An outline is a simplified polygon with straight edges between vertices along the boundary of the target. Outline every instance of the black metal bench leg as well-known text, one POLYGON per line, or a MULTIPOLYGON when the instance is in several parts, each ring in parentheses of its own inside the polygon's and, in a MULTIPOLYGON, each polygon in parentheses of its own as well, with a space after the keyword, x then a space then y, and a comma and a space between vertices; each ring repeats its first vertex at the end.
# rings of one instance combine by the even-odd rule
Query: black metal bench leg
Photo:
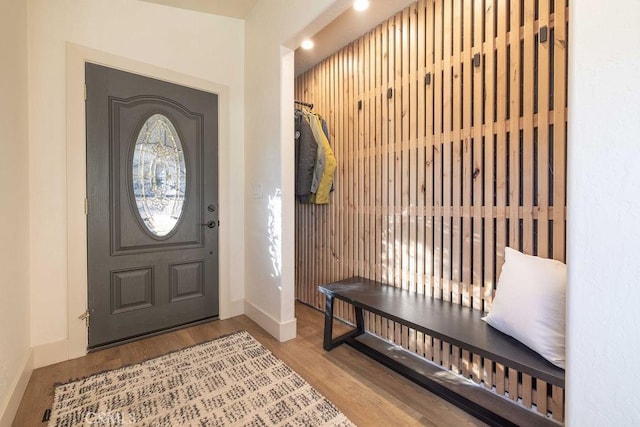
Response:
POLYGON ((355 307, 356 323, 356 328, 353 330, 333 339, 333 328, 334 308, 333 304, 334 300, 333 296, 327 295, 325 303, 325 319, 324 332, 323 347, 327 352, 348 340, 352 338, 364 334, 364 322, 363 309, 359 307, 355 307))
POLYGON ((359 307, 354 306, 356 318, 356 331, 359 332, 356 336, 364 333, 364 322, 363 309, 359 307))
POLYGON ((327 295, 325 305, 325 316, 324 335, 323 348, 327 351, 331 350, 336 345, 332 345, 333 318, 333 297, 327 295))

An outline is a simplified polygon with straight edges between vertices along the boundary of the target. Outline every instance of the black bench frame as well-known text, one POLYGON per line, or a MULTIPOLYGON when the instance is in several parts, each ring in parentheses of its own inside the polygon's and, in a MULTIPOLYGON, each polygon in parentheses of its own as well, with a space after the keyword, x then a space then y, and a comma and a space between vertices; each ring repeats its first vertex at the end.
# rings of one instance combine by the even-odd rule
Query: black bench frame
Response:
POLYGON ((554 366, 514 339, 492 328, 480 320, 482 314, 475 310, 423 296, 360 277, 355 277, 338 282, 319 286, 319 291, 326 296, 323 348, 328 351, 345 343, 447 400, 488 424, 498 426, 558 426, 556 422, 533 412, 440 367, 397 346, 389 346, 389 343, 366 332, 364 322, 364 310, 371 312, 480 355, 560 387, 564 387, 564 371, 554 366), (356 320, 355 329, 333 339, 334 302, 337 298, 354 306, 356 320), (415 306, 421 310, 433 310, 424 316, 426 320, 414 313, 408 313, 409 320, 401 317, 401 313, 394 312, 393 301, 401 301, 404 309, 415 306), (467 325, 472 329, 467 333, 457 334, 455 330, 467 325), (445 321, 434 326, 433 316, 443 316, 445 321))

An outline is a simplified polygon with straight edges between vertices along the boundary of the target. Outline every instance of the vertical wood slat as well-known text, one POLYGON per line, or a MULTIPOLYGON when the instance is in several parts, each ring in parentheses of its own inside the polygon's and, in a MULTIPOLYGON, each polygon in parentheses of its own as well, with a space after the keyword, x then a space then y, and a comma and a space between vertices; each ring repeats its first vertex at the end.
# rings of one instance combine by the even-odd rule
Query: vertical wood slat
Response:
MULTIPOLYGON (((389 229, 389 249, 388 247, 389 258, 388 267, 389 279, 388 283, 395 286, 398 281, 398 267, 396 258, 396 244, 397 240, 396 233, 396 178, 396 144, 395 146, 397 128, 396 121, 395 100, 393 96, 389 97, 389 89, 392 95, 395 90, 396 66, 396 15, 388 20, 388 55, 387 86, 385 89, 385 96, 388 114, 388 161, 389 165, 388 176, 388 207, 389 229)), ((396 327, 395 322, 388 321, 388 338, 394 340, 396 336, 396 327)))
POLYGON ((376 231, 376 213, 374 207, 378 206, 376 191, 376 151, 378 142, 377 133, 376 113, 377 113, 375 92, 374 94, 376 82, 376 34, 374 29, 369 35, 369 106, 368 117, 369 121, 368 160, 368 176, 367 174, 369 192, 368 205, 373 208, 369 212, 369 233, 370 237, 368 255, 368 277, 375 279, 376 275, 377 254, 379 253, 377 246, 378 237, 376 231))
MULTIPOLYGON (((437 208, 442 208, 442 150, 441 141, 443 108, 442 103, 443 84, 442 77, 443 32, 442 28, 443 24, 443 2, 436 2, 434 9, 434 74, 433 129, 431 153, 432 152, 432 162, 434 166, 433 171, 433 206, 437 208)), ((433 235, 433 254, 434 296, 440 300, 442 297, 442 254, 443 250, 442 239, 442 220, 441 209, 437 209, 434 216, 433 235)))
POLYGON ((534 254, 534 222, 533 218, 534 184, 533 180, 534 168, 534 67, 535 59, 534 36, 535 2, 528 1, 524 3, 524 21, 523 64, 522 73, 523 77, 522 98, 523 108, 522 153, 522 177, 523 223, 522 231, 523 237, 523 251, 530 254, 534 254))
MULTIPOLYGON (((381 145, 381 105, 377 90, 380 84, 381 76, 381 29, 379 25, 374 31, 374 43, 375 51, 372 57, 375 80, 372 85, 375 112, 373 118, 375 130, 375 151, 373 155, 375 164, 374 171, 371 175, 370 182, 374 192, 374 199, 375 213, 374 222, 375 244, 372 249, 374 259, 373 274, 375 280, 382 281, 381 272, 381 257, 383 249, 381 236, 383 231, 381 211, 382 198, 381 193, 381 187, 377 181, 381 175, 381 158, 382 154, 381 145)), ((373 320, 375 325, 373 330, 376 335, 381 336, 381 327, 380 316, 374 315, 373 320)))
POLYGON ((519 397, 518 388, 518 373, 515 369, 509 368, 508 371, 508 388, 509 398, 514 401, 517 401, 519 397))
MULTIPOLYGON (((549 77, 550 58, 549 40, 543 41, 538 37, 535 41, 538 52, 537 59, 537 119, 537 159, 536 182, 537 187, 536 200, 538 208, 537 231, 537 255, 547 258, 551 255, 549 251, 549 232, 548 221, 549 191, 549 91, 550 84, 549 77)), ((549 27, 549 3, 542 0, 539 4, 538 13, 538 28, 549 27)))
MULTIPOLYGON (((400 92, 401 94, 403 56, 402 45, 402 29, 403 11, 396 13, 394 28, 395 61, 394 74, 394 84, 392 97, 394 108, 395 117, 394 154, 395 158, 394 205, 394 222, 395 232, 394 249, 395 271, 395 286, 403 288, 403 273, 402 256, 404 243, 402 239, 402 217, 404 216, 397 213, 398 208, 402 206, 402 122, 402 106, 400 92)), ((407 327, 397 323, 395 326, 395 343, 402 343, 402 339, 407 327)))
POLYGON ((357 100, 363 102, 363 109, 358 112, 360 119, 360 134, 358 159, 359 165, 359 178, 360 182, 358 186, 360 195, 358 206, 360 234, 359 232, 360 264, 360 275, 364 277, 369 277, 369 260, 368 256, 370 243, 370 233, 368 217, 369 213, 360 207, 370 206, 368 200, 370 191, 369 184, 369 167, 368 162, 367 149, 370 143, 370 129, 369 122, 370 100, 368 96, 371 70, 369 65, 370 53, 370 34, 368 33, 361 38, 362 42, 361 46, 362 52, 360 56, 361 62, 360 68, 361 70, 360 74, 362 79, 360 86, 360 93, 357 100))
MULTIPOLYGON (((434 131, 434 100, 435 92, 434 88, 436 78, 434 65, 435 43, 433 30, 435 26, 435 16, 434 5, 432 1, 427 1, 426 5, 425 18, 426 56, 426 72, 430 77, 430 84, 426 85, 425 96, 425 115, 425 159, 425 206, 435 206, 434 199, 434 184, 433 180, 434 176, 434 153, 432 148, 434 131)), ((434 222, 434 218, 431 212, 428 212, 425 219, 425 273, 425 293, 430 296, 434 296, 434 242, 433 238, 434 222)))
MULTIPOLYGON (((409 19, 410 7, 402 11, 401 17, 400 32, 402 50, 396 52, 400 54, 401 68, 399 78, 396 84, 400 84, 396 93, 396 103, 400 102, 401 132, 399 148, 400 170, 401 181, 400 186, 400 207, 410 206, 409 183, 410 168, 409 163, 409 147, 410 143, 409 124, 409 61, 410 57, 409 40, 409 19)), ((408 252, 410 247, 409 226, 410 218, 408 214, 398 215, 401 231, 400 255, 401 259, 401 288, 410 289, 411 280, 408 274, 409 268, 409 256, 408 252)), ((404 348, 409 348, 409 328, 403 325, 401 344, 404 348)))
MULTIPOLYGON (((317 291, 317 285, 357 274, 486 311, 490 309, 506 246, 561 260, 565 260, 566 150, 566 52, 567 0, 454 0, 420 0, 296 79, 296 99, 312 102, 327 121, 338 165, 330 206, 296 204, 296 297, 320 309, 325 301, 317 291), (541 41, 538 36, 541 27, 547 27, 548 41, 541 41), (480 55, 479 67, 474 66, 475 53, 480 55)), ((564 389, 540 388, 537 380, 518 382, 518 372, 455 347, 368 313, 366 324, 371 331, 516 399, 521 399, 563 422, 564 389)), ((336 306, 337 315, 353 321, 353 308, 340 302, 336 306)))
MULTIPOLYGON (((484 139, 482 148, 483 154, 483 173, 484 177, 483 206, 493 208, 494 203, 494 108, 495 74, 494 70, 495 52, 495 24, 494 15, 496 11, 496 5, 494 0, 485 0, 484 11, 485 32, 484 37, 485 42, 483 55, 484 59, 482 65, 484 96, 484 112, 483 116, 484 128, 484 139)), ((492 216, 485 215, 484 220, 482 234, 484 242, 483 253, 484 267, 482 289, 483 310, 488 311, 493 296, 494 282, 494 253, 495 249, 494 228, 494 220, 492 216)), ((483 363, 483 381, 486 388, 491 389, 493 385, 493 375, 494 369, 492 360, 485 359, 483 363)))
POLYGON ((393 128, 394 178, 394 202, 393 206, 394 210, 394 268, 395 272, 394 283, 396 287, 402 287, 402 225, 401 221, 402 215, 399 215, 397 211, 402 205, 402 107, 400 94, 401 92, 402 68, 402 12, 397 12, 393 28, 394 60, 393 75, 393 91, 391 95, 391 102, 393 106, 395 121, 393 128))
MULTIPOLYGON (((483 149, 484 175, 483 205, 492 209, 495 205, 494 198, 494 185, 495 181, 494 168, 494 132, 495 128, 494 95, 496 90, 495 83, 495 39, 494 35, 496 30, 494 16, 497 10, 495 0, 485 0, 485 46, 483 68, 484 80, 483 84, 484 90, 484 145, 483 149)), ((485 214, 483 228, 484 250, 484 277, 483 286, 484 292, 482 296, 483 304, 483 310, 488 311, 493 296, 494 282, 494 255, 496 244, 494 237, 494 217, 485 214)))
MULTIPOLYGON (((417 92, 416 142, 417 144, 416 175, 417 206, 424 206, 426 189, 425 172, 425 94, 426 90, 425 86, 421 84, 421 77, 425 75, 426 66, 425 61, 425 19, 426 9, 425 0, 419 0, 417 14, 417 82, 416 86, 417 92)), ((417 292, 423 294, 426 292, 425 285, 425 259, 426 253, 425 249, 426 243, 424 240, 425 232, 425 219, 424 214, 418 214, 416 218, 417 235, 416 238, 416 282, 417 292)), ((421 331, 416 334, 417 346, 416 352, 421 356, 424 356, 424 335, 421 331)))
MULTIPOLYGON (((471 129, 472 125, 472 80, 473 72, 472 59, 473 55, 472 48, 472 31, 473 25, 472 0, 463 0, 463 29, 462 80, 463 84, 462 103, 462 129, 463 149, 462 205, 468 208, 472 205, 472 179, 473 175, 471 129)), ((472 267, 472 247, 473 239, 471 226, 472 222, 472 215, 465 215, 462 221, 462 239, 463 243, 462 254, 462 273, 463 293, 462 304, 466 306, 472 306, 473 292, 472 267)))
MULTIPOLYGON (((431 146, 433 170, 433 207, 442 208, 442 155, 441 140, 443 107, 442 102, 443 85, 442 74, 443 46, 443 2, 436 2, 433 9, 434 23, 433 50, 434 72, 433 78, 434 82, 433 117, 433 134, 431 138, 431 146)), ((433 294, 437 299, 442 299, 442 255, 443 251, 442 238, 442 219, 441 210, 437 209, 433 217, 433 294)), ((438 365, 441 361, 441 343, 439 339, 433 338, 433 361, 438 365)))
MULTIPOLYGON (((418 4, 414 3, 409 9, 408 19, 409 29, 407 36, 408 40, 409 62, 408 61, 409 71, 402 74, 409 74, 408 84, 406 88, 408 92, 405 106, 409 110, 404 112, 408 119, 408 134, 403 137, 409 141, 409 148, 407 157, 408 163, 405 167, 405 173, 408 183, 408 201, 410 208, 408 221, 409 246, 407 251, 408 261, 407 265, 408 273, 409 289, 413 292, 418 292, 416 256, 417 250, 416 232, 417 228, 417 213, 413 212, 417 206, 417 145, 418 138, 417 133, 417 91, 418 73, 417 40, 418 10, 418 4)), ((417 352, 417 334, 415 330, 409 329, 409 351, 417 352)))
POLYGON ((547 383, 537 378, 536 383, 536 410, 540 413, 546 415, 548 410, 547 387, 547 383))
MULTIPOLYGON (((396 96, 400 98, 400 116, 402 121, 400 143, 401 185, 400 183, 401 194, 399 207, 411 207, 410 188, 410 180, 411 168, 409 163, 411 138, 412 136, 409 130, 410 125, 409 90, 409 79, 411 71, 409 64, 411 55, 409 43, 409 33, 410 29, 409 18, 411 11, 411 7, 402 10, 401 35, 401 41, 402 49, 400 52, 401 64, 399 85, 396 96)), ((401 232, 401 276, 402 288, 407 288, 411 290, 410 284, 414 285, 409 273, 409 251, 411 243, 409 229, 410 217, 410 213, 400 216, 401 232)))
MULTIPOLYGON (((496 43, 497 58, 496 62, 497 66, 496 77, 497 84, 496 91, 496 168, 496 206, 500 214, 496 222, 496 248, 495 279, 499 278, 499 268, 504 262, 504 248, 507 244, 507 202, 508 198, 507 189, 507 131, 507 91, 509 83, 507 76, 509 65, 507 61, 508 31, 508 0, 498 1, 497 14, 497 34, 496 43)), ((486 307, 490 310, 491 303, 486 307)))
POLYGON ((472 83, 473 87, 472 96, 472 151, 472 177, 473 181, 472 194, 473 215, 472 222, 472 237, 473 241, 472 250, 472 260, 473 309, 483 310, 482 302, 483 270, 482 253, 483 249, 482 240, 483 217, 482 208, 483 177, 484 173, 482 161, 483 155, 482 146, 483 142, 482 123, 484 106, 483 93, 482 59, 483 29, 485 16, 484 14, 483 1, 473 1, 473 15, 476 19, 473 23, 473 51, 474 59, 472 63, 473 70, 472 83))
MULTIPOLYGON (((461 108, 462 80, 461 76, 462 24, 462 16, 463 10, 461 1, 454 1, 452 13, 451 72, 451 84, 452 88, 451 97, 451 156, 451 210, 450 214, 451 220, 450 234, 451 238, 451 270, 450 281, 451 301, 458 304, 462 302, 461 275, 462 250, 461 243, 461 218, 462 194, 461 190, 462 168, 462 155, 461 132, 462 123, 461 108)), ((455 373, 460 373, 460 348, 452 346, 451 370, 455 373)))
MULTIPOLYGON (((388 135, 389 131, 389 105, 386 96, 386 89, 389 85, 388 83, 389 57, 388 32, 388 22, 382 22, 381 39, 381 84, 379 88, 380 97, 382 133, 381 145, 382 159, 382 171, 380 184, 382 195, 381 210, 382 208, 382 256, 381 260, 382 264, 382 273, 381 280, 387 283, 391 283, 390 250, 389 193, 389 139, 388 135)), ((388 320, 384 318, 381 322, 381 337, 388 338, 388 320)))
POLYGON ((552 386, 552 391, 551 410, 553 419, 559 422, 564 422, 564 389, 560 387, 556 386, 552 386))
MULTIPOLYGON (((343 53, 339 53, 332 56, 333 65, 332 76, 332 82, 334 90, 334 103, 333 108, 334 112, 333 116, 334 120, 333 124, 337 128, 334 146, 341 159, 346 158, 345 145, 336 141, 344 141, 344 116, 342 113, 343 91, 344 89, 343 84, 342 63, 343 53)), ((345 237, 344 222, 338 219, 343 217, 345 210, 344 197, 333 197, 337 207, 338 236, 337 249, 338 247, 337 260, 338 265, 336 278, 345 277, 345 264, 343 261, 346 257, 344 245, 345 237)), ((336 187, 340 188, 345 186, 344 177, 344 161, 338 164, 338 172, 336 178, 336 187)))
POLYGON ((532 385, 532 377, 526 374, 522 374, 522 402, 525 407, 530 408, 532 405, 533 392, 532 385))
POLYGON ((453 41, 452 14, 453 2, 443 2, 442 54, 443 58, 442 78, 442 127, 440 131, 440 145, 442 164, 442 224, 442 250, 441 254, 442 262, 442 300, 451 301, 451 261, 452 256, 451 249, 451 210, 452 202, 451 198, 452 184, 452 151, 453 147, 452 136, 452 109, 453 105, 452 80, 452 45, 453 41))
POLYGON ((453 6, 452 75, 452 98, 451 102, 452 118, 452 133, 451 137, 452 151, 452 167, 451 192, 452 196, 451 205, 451 238, 452 242, 451 253, 451 296, 452 302, 460 304, 462 302, 461 275, 462 252, 461 225, 462 190, 460 184, 462 180, 462 146, 461 139, 462 117, 462 78, 461 74, 462 56, 462 1, 454 1, 453 6))
POLYGON ((355 128, 356 136, 354 154, 354 191, 355 195, 354 202, 354 220, 355 224, 353 237, 356 242, 355 250, 356 270, 357 274, 361 276, 365 275, 363 246, 365 241, 363 219, 364 213, 361 207, 364 205, 363 200, 364 187, 363 182, 364 176, 362 155, 364 139, 364 132, 363 113, 359 111, 357 106, 359 101, 364 99, 364 73, 366 68, 364 65, 364 36, 357 40, 357 68, 354 74, 356 79, 353 103, 354 107, 354 120, 357 124, 355 128))
POLYGON ((566 229, 564 208, 566 204, 566 131, 566 106, 567 68, 566 64, 567 54, 567 38, 566 9, 568 0, 555 0, 554 12, 555 16, 554 35, 552 39, 554 55, 553 62, 554 73, 552 77, 554 84, 553 101, 553 115, 554 119, 553 136, 553 203, 554 207, 553 222, 553 259, 564 260, 566 255, 566 229))
POLYGON ((354 148, 354 131, 355 127, 353 111, 354 73, 354 45, 353 43, 344 50, 343 65, 344 95, 343 104, 344 135, 345 139, 344 144, 346 148, 344 151, 345 155, 344 161, 346 165, 344 196, 345 202, 345 206, 344 217, 346 218, 345 225, 346 258, 345 262, 347 270, 347 274, 353 275, 355 272, 353 242, 352 236, 354 232, 352 215, 353 211, 353 186, 354 182, 353 159, 352 155, 354 148))
MULTIPOLYGON (((331 237, 329 233, 330 225, 330 221, 328 217, 328 212, 331 206, 327 206, 322 211, 322 218, 321 222, 322 226, 322 240, 321 251, 322 263, 320 264, 321 270, 321 281, 329 280, 331 267, 329 252, 327 249, 329 246, 328 242, 331 237)), ((319 108, 322 108, 322 111, 328 111, 327 107, 326 92, 326 82, 327 74, 326 70, 327 64, 325 61, 319 68, 319 81, 320 85, 318 93, 319 104, 319 108)), ((319 305, 319 298, 317 298, 315 303, 319 305)))
POLYGON ((496 393, 500 395, 504 395, 505 393, 505 366, 499 363, 496 363, 496 372, 495 379, 496 393))
POLYGON ((521 5, 519 1, 515 0, 510 3, 509 64, 509 77, 510 81, 509 92, 509 171, 509 234, 508 245, 520 251, 521 247, 519 240, 520 230, 519 208, 520 204, 520 127, 519 123, 520 115, 520 82, 521 78, 520 61, 520 9, 521 5))

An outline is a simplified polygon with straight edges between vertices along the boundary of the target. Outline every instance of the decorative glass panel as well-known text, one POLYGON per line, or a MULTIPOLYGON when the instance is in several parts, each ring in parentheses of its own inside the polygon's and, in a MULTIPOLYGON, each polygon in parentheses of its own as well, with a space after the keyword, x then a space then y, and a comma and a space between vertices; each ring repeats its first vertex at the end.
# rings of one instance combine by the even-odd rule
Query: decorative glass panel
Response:
POLYGON ((186 169, 183 150, 179 137, 173 124, 167 117, 161 114, 155 114, 144 123, 138 135, 133 156, 133 189, 138 211, 143 222, 152 234, 159 237, 166 236, 175 228, 184 208, 186 184, 186 169))

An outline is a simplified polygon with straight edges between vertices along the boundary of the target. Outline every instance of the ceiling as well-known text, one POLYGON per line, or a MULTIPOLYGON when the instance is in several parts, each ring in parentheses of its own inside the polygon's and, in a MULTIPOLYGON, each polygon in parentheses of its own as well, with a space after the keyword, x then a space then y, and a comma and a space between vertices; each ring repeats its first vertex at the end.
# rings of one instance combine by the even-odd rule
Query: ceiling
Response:
MULTIPOLYGON (((295 76, 299 75, 371 29, 415 1, 416 0, 371 0, 371 6, 364 12, 357 12, 350 7, 335 19, 315 34, 302 34, 314 41, 315 45, 310 51, 299 48, 295 51, 295 76)), ((259 0, 141 0, 154 3, 240 19, 245 19, 251 10, 259 0)), ((301 1, 313 1, 311 0, 297 0, 301 1)))
POLYGON ((415 2, 415 0, 371 0, 371 5, 366 11, 358 12, 350 7, 333 21, 314 35, 308 35, 313 41, 315 45, 312 49, 306 50, 299 48, 295 51, 295 72, 296 76, 302 73, 359 37, 407 6, 415 2))
POLYGON ((142 0, 154 3, 191 10, 234 18, 243 19, 247 16, 258 0, 142 0))

